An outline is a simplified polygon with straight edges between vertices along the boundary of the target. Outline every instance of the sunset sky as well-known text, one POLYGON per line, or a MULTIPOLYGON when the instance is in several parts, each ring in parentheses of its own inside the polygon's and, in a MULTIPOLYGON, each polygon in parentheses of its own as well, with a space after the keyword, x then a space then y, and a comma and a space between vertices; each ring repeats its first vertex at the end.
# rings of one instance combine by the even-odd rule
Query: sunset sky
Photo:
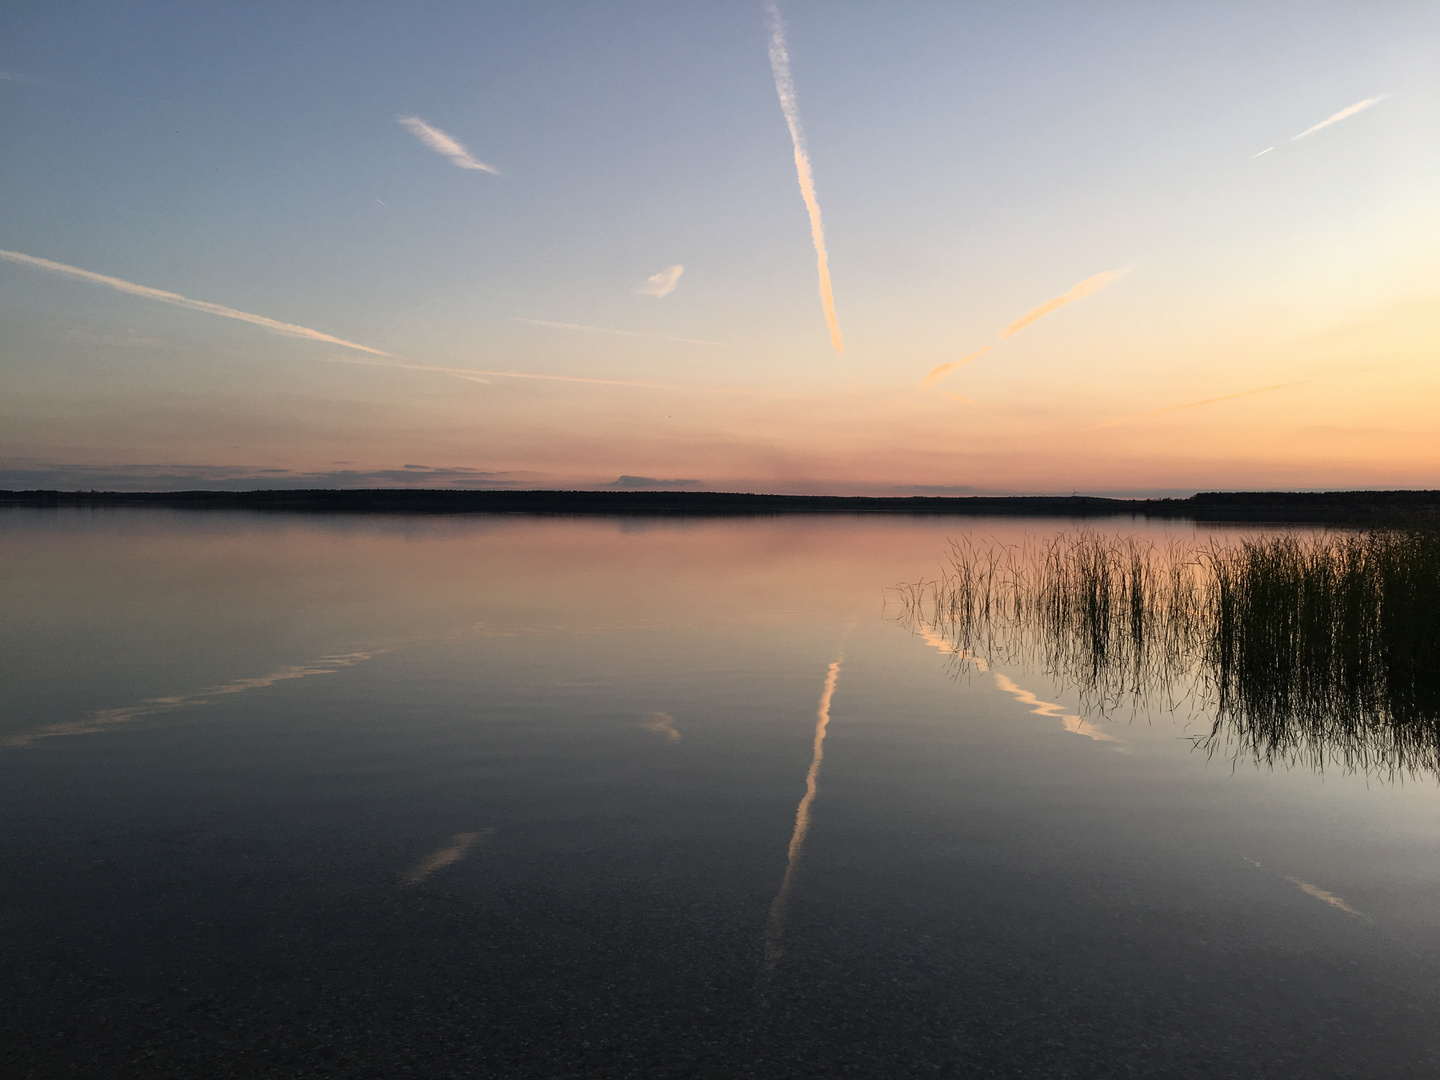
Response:
POLYGON ((133 488, 393 485, 676 488, 870 494, 1001 492, 1181 493, 1218 488, 1440 487, 1440 4, 989 4, 537 3, 514 4, 5 4, 0 22, 0 487, 133 488))

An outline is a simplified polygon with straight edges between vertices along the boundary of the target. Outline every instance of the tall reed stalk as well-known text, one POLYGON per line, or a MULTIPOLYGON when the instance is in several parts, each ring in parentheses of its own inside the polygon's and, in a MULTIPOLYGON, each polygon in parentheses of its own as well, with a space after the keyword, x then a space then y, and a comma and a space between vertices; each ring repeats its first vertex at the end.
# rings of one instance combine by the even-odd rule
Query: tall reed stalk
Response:
POLYGON ((938 579, 900 587, 905 619, 947 639, 958 653, 1000 663, 1034 663, 1077 689, 1087 710, 1189 706, 1214 714, 1210 735, 1201 740, 1211 753, 1227 745, 1265 762, 1328 763, 1380 773, 1440 772, 1440 532, 1379 530, 1351 534, 1275 535, 1207 545, 1151 541, 1083 530, 1024 545, 981 546, 968 539, 952 542, 948 566, 938 579))

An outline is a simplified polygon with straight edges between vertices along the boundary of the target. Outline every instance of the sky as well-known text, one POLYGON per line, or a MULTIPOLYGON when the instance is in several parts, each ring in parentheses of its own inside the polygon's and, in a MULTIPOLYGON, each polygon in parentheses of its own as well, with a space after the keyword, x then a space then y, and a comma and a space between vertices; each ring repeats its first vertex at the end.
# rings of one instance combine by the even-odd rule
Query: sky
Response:
POLYGON ((1172 493, 1241 488, 1440 487, 1440 4, 1404 3, 535 3, 516 4, 0 3, 0 487, 116 489, 391 486, 705 489, 839 494, 1172 493))

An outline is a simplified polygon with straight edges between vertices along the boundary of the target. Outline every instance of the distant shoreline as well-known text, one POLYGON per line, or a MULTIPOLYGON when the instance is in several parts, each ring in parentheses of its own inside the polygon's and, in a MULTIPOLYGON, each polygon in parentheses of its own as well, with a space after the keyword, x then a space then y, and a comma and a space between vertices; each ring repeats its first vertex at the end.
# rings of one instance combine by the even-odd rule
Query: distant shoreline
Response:
POLYGON ((754 494, 718 492, 400 489, 363 489, 137 492, 91 491, 0 491, 0 507, 154 507, 201 510, 243 510, 298 513, 430 514, 509 514, 710 517, 766 516, 798 514, 896 514, 918 516, 1136 517, 1221 522, 1380 524, 1440 518, 1440 491, 1252 492, 1205 492, 1186 498, 1127 499, 1080 496, 956 496, 871 497, 754 494))

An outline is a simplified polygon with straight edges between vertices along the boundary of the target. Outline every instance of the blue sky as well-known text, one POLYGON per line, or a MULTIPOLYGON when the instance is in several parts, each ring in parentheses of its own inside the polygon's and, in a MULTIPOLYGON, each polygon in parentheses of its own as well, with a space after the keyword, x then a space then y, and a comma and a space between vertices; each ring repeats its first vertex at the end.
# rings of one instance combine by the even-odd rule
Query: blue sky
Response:
POLYGON ((758 3, 533 5, 10 5, 0 17, 0 248, 311 329, 427 367, 605 380, 585 383, 346 364, 361 355, 10 262, 0 267, 0 482, 149 485, 161 476, 351 482, 355 476, 442 483, 483 476, 508 484, 603 486, 626 474, 770 490, 888 490, 923 485, 992 490, 1164 490, 1222 486, 1432 485, 1440 459, 1434 416, 1440 265, 1440 9, 1427 5, 783 4, 784 32, 821 209, 845 356, 832 350, 817 292, 816 259, 758 3), (1038 305, 1105 271, 1115 282, 1000 342, 998 331, 1038 305), (397 121, 411 115, 449 135, 499 174, 457 167, 397 121), (1298 141, 1292 137, 1350 105, 1380 96, 1374 105, 1298 141), (989 346, 992 351, 922 391, 926 373, 989 346), (685 267, 667 296, 639 293, 650 274, 685 267))

